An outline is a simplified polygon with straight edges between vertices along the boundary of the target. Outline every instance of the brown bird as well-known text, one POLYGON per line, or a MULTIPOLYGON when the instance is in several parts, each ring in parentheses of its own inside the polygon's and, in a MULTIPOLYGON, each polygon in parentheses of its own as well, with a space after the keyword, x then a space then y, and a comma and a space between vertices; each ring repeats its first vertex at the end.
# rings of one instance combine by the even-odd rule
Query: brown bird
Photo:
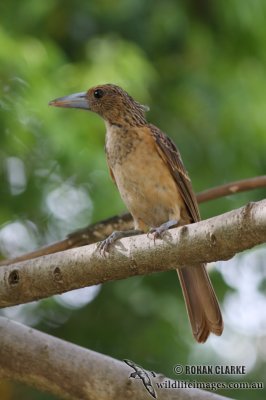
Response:
MULTIPOLYGON (((135 230, 123 232, 115 232, 98 246, 100 251, 107 252, 114 241, 122 237, 145 232, 153 232, 155 238, 160 237, 166 230, 175 226, 189 224, 200 220, 200 215, 195 195, 187 172, 182 161, 180 154, 174 143, 157 127, 147 122, 144 113, 149 109, 136 101, 121 88, 111 83, 94 87, 85 92, 74 94, 51 101, 50 105, 59 107, 78 108, 92 111, 100 115, 104 119, 106 127, 106 143, 105 147, 108 164, 112 178, 116 184, 122 198, 133 217, 135 230)), ((205 342, 211 332, 217 335, 222 335, 223 325, 222 317, 217 299, 204 264, 196 266, 187 266, 177 270, 181 285, 194 337, 199 342, 205 342)))

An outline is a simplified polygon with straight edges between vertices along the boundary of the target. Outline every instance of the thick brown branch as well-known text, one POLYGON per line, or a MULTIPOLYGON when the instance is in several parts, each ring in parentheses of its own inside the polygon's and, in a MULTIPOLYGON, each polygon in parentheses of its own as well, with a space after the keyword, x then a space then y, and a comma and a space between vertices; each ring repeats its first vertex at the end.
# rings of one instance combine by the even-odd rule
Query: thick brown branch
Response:
MULTIPOLYGON (((107 237, 115 230, 127 230, 132 229, 133 223, 131 215, 127 213, 119 216, 115 216, 81 229, 69 234, 66 239, 54 243, 43 247, 32 252, 27 253, 12 259, 0 261, 0 265, 9 265, 18 262, 35 258, 69 249, 94 243, 107 237)), ((199 203, 238 193, 243 191, 252 190, 263 187, 266 187, 266 175, 264 176, 260 176, 253 178, 233 182, 203 191, 197 194, 197 199, 199 203)))
POLYGON ((100 256, 95 244, 77 249, 73 249, 8 266, 0 267, 0 306, 4 307, 28 302, 82 287, 102 283, 106 281, 126 278, 130 276, 147 274, 199 263, 230 259, 237 253, 262 243, 266 242, 266 200, 255 203, 250 203, 244 207, 201 222, 174 229, 166 233, 164 240, 157 240, 156 244, 145 235, 123 239, 116 244, 107 257, 100 256))
MULTIPOLYGON (((140 379, 128 378, 133 371, 127 364, 117 360, 64 341, 4 318, 0 316, 0 377, 16 380, 49 392, 63 399, 82 400, 116 400, 133 399, 144 400, 148 399, 149 395, 140 379)), ((167 381, 174 383, 160 374, 155 377, 150 376, 153 386, 157 393, 158 399, 171 400, 191 400, 195 399, 218 400, 226 399, 221 396, 197 389, 158 389, 156 383, 167 381)))

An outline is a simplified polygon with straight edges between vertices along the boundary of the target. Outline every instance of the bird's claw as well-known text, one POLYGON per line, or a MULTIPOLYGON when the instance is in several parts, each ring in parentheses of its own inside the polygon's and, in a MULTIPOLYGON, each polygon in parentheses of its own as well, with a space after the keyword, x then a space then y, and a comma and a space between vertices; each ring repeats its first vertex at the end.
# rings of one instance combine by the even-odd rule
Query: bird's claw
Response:
POLYGON ((116 232, 113 232, 110 236, 105 239, 101 241, 97 244, 97 249, 101 255, 106 256, 106 253, 109 253, 110 249, 115 241, 116 241, 117 237, 116 238, 117 234, 116 232))
POLYGON ((111 245, 112 245, 112 241, 108 240, 111 238, 109 237, 104 240, 100 241, 97 245, 97 249, 101 255, 106 256, 106 253, 109 253, 111 245))
POLYGON ((178 225, 178 220, 170 220, 157 227, 152 227, 149 231, 147 235, 149 237, 150 234, 153 234, 154 244, 156 239, 162 239, 164 233, 169 229, 173 227, 178 225))
POLYGON ((149 229, 147 236, 149 237, 152 233, 153 235, 153 239, 155 244, 155 240, 158 239, 162 239, 163 233, 164 233, 166 229, 165 229, 161 226, 159 227, 154 227, 150 228, 150 231, 149 229))

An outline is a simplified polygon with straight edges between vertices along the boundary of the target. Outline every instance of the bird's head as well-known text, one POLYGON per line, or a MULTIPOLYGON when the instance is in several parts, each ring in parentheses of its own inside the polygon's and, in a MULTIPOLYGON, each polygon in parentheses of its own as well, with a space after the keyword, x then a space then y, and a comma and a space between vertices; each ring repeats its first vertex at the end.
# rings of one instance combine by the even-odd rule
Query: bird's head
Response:
POLYGON ((106 121, 111 124, 122 125, 142 125, 146 123, 145 112, 148 111, 148 107, 142 105, 133 99, 128 93, 118 86, 111 84, 104 84, 92 88, 85 92, 77 93, 56 99, 50 102, 49 105, 67 108, 79 108, 92 111, 98 114, 106 121))

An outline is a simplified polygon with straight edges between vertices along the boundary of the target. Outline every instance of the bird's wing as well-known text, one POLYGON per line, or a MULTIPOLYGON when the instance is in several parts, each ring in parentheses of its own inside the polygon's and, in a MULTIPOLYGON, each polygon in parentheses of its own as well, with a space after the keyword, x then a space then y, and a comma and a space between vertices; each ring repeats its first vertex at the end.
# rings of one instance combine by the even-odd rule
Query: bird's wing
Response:
POLYGON ((117 186, 113 172, 108 162, 107 150, 106 145, 106 143, 104 147, 104 148, 107 159, 107 164, 111 178, 115 184, 117 186))
POLYGON ((141 368, 136 364, 131 361, 132 360, 124 359, 123 361, 137 372, 139 371, 137 370, 141 368))
POLYGON ((149 393, 152 397, 156 399, 157 397, 157 395, 152 385, 147 386, 145 385, 146 388, 149 393))
POLYGON ((108 165, 109 172, 112 179, 115 185, 117 186, 115 178, 112 170, 110 166, 108 165))
POLYGON ((194 222, 200 221, 200 215, 198 205, 192 186, 190 179, 182 161, 181 156, 177 148, 170 138, 166 136, 166 135, 155 126, 150 124, 149 127, 151 131, 153 137, 157 146, 157 149, 160 155, 169 168, 173 177, 175 180, 179 189, 181 195, 194 222))

